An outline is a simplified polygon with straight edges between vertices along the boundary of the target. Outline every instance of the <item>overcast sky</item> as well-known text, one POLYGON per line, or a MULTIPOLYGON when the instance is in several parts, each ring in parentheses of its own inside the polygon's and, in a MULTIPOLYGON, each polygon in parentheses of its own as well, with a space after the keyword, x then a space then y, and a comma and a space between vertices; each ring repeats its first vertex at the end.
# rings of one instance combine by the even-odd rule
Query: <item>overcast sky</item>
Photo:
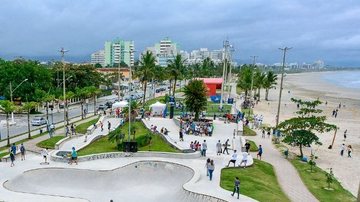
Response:
POLYGON ((326 64, 331 65, 360 66, 360 0, 354 0, 190 0, 129 0, 125 1, 105 0, 92 1, 82 0, 0 0, 0 56, 9 59, 19 56, 34 58, 43 57, 59 57, 58 48, 63 47, 70 50, 68 57, 74 60, 87 59, 92 52, 103 48, 104 42, 118 37, 128 40, 134 40, 136 48, 140 53, 145 47, 151 46, 163 38, 168 37, 180 44, 181 49, 189 51, 203 47, 211 49, 220 49, 223 41, 227 37, 236 49, 235 56, 241 63, 250 63, 250 55, 259 55, 258 62, 267 63, 281 62, 281 53, 277 48, 286 46, 294 48, 288 54, 288 62, 311 62, 321 58, 326 64))

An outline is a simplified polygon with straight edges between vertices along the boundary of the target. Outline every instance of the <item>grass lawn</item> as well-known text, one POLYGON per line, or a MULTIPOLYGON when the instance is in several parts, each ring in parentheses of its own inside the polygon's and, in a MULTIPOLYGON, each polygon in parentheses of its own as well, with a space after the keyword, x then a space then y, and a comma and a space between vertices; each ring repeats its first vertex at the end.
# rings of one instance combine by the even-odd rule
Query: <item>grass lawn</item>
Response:
MULTIPOLYGON (((31 140, 32 139, 48 134, 49 133, 45 132, 43 133, 31 136, 31 140)), ((25 139, 15 142, 16 145, 20 145, 20 144, 29 140, 28 138, 26 139, 25 139)), ((9 149, 9 147, 7 146, 2 146, 4 147, 0 147, 0 151, 3 150, 9 149)), ((13 143, 14 142, 11 142, 11 146, 13 143)), ((6 141, 5 139, 4 141, 6 141)))
POLYGON ((250 167, 245 169, 237 167, 235 168, 223 168, 221 171, 221 177, 220 186, 223 188, 232 192, 234 184, 234 180, 236 176, 240 178, 240 194, 248 196, 259 201, 267 201, 285 202, 290 201, 281 189, 277 181, 275 173, 271 164, 261 161, 254 159, 254 164, 250 167))
POLYGON ((76 131, 76 133, 85 134, 86 134, 87 130, 88 127, 96 123, 98 123, 96 122, 100 119, 98 118, 94 118, 96 119, 93 119, 87 122, 77 125, 75 129, 76 131))
POLYGON ((55 148, 55 144, 62 139, 66 137, 62 135, 60 136, 54 136, 48 139, 42 141, 36 144, 36 146, 43 148, 55 149, 53 148, 55 148))
POLYGON ((256 132, 248 127, 249 126, 244 126, 243 129, 243 135, 246 136, 256 136, 256 132))
POLYGON ((7 152, 3 151, 5 152, 0 153, 0 158, 1 158, 9 154, 9 152, 7 152))
POLYGON ((333 188, 333 191, 325 190, 324 187, 327 187, 325 171, 324 171, 318 167, 313 168, 315 172, 309 172, 310 168, 310 165, 302 162, 296 159, 289 160, 297 170, 302 180, 312 194, 320 201, 336 201, 347 202, 356 201, 356 198, 348 191, 343 188, 340 183, 336 180, 331 184, 331 188, 333 188))
POLYGON ((258 151, 258 147, 254 141, 248 140, 247 140, 250 144, 250 152, 257 152, 258 151))
MULTIPOLYGON (((108 141, 108 136, 103 136, 105 137, 100 138, 78 152, 78 155, 81 156, 99 153, 112 152, 116 152, 120 151, 118 150, 115 142, 113 143, 108 141)), ((157 135, 153 133, 152 138, 152 144, 150 148, 151 151, 174 152, 178 152, 180 151, 176 149, 171 147, 167 142, 157 135)), ((140 138, 141 140, 147 133, 148 135, 149 131, 144 125, 142 122, 134 122, 132 123, 136 128, 136 138, 139 143, 140 138)), ((121 132, 125 134, 125 140, 127 140, 128 136, 128 123, 126 123, 120 128, 121 132)), ((139 146, 138 150, 141 151, 149 151, 149 146, 147 145, 143 145, 145 146, 139 146)), ((132 135, 131 138, 132 140, 132 135)))

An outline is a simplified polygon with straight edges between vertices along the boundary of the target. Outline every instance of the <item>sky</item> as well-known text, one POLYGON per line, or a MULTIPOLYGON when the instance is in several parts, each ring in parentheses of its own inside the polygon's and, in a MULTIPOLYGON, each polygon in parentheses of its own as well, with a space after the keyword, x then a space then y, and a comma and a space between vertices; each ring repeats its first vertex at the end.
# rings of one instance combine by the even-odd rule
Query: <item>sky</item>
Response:
POLYGON ((227 38, 235 48, 234 57, 239 63, 251 63, 250 56, 254 55, 258 56, 257 62, 268 64, 281 62, 282 54, 278 47, 294 47, 287 54, 287 62, 312 62, 320 59, 330 66, 360 66, 360 1, 356 0, 184 0, 100 0, 96 1, 82 0, 0 0, 0 58, 11 59, 20 56, 33 59, 53 59, 57 60, 61 57, 58 51, 62 46, 70 51, 66 54, 67 60, 80 61, 90 60, 90 54, 103 48, 105 41, 119 37, 126 40, 134 40, 136 50, 140 52, 164 38, 168 37, 179 44, 182 50, 190 51, 199 48, 218 49, 222 48, 223 41, 227 38))

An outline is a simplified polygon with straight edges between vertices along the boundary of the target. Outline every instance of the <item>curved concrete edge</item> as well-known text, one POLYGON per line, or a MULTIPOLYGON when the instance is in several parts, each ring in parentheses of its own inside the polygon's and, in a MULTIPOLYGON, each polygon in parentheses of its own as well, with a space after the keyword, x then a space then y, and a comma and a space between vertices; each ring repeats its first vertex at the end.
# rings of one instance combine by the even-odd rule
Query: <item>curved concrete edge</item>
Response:
POLYGON ((61 146, 63 144, 70 139, 71 139, 70 136, 68 136, 62 139, 57 142, 56 142, 55 146, 55 150, 59 150, 59 149, 61 146))
MULTIPOLYGON (((120 152, 116 152, 102 153, 83 156, 78 157, 78 162, 90 161, 94 160, 112 158, 136 157, 155 157, 170 158, 191 159, 199 158, 201 156, 199 152, 189 153, 180 153, 160 152, 138 151, 140 152, 134 153, 120 152)), ((61 162, 68 162, 69 160, 68 158, 64 158, 59 156, 56 156, 57 151, 53 151, 55 152, 51 152, 51 159, 52 161, 61 162)))

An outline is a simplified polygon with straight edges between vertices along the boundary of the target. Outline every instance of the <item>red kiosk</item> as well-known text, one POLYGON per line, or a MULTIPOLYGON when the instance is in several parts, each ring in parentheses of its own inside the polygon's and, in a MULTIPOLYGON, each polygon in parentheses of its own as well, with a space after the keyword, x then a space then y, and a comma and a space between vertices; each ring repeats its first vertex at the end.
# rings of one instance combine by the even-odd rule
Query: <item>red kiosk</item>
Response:
POLYGON ((217 89, 221 89, 222 83, 223 83, 223 79, 221 78, 198 78, 199 80, 203 80, 203 82, 204 82, 206 86, 208 91, 207 95, 210 96, 216 95, 216 91, 217 89))

